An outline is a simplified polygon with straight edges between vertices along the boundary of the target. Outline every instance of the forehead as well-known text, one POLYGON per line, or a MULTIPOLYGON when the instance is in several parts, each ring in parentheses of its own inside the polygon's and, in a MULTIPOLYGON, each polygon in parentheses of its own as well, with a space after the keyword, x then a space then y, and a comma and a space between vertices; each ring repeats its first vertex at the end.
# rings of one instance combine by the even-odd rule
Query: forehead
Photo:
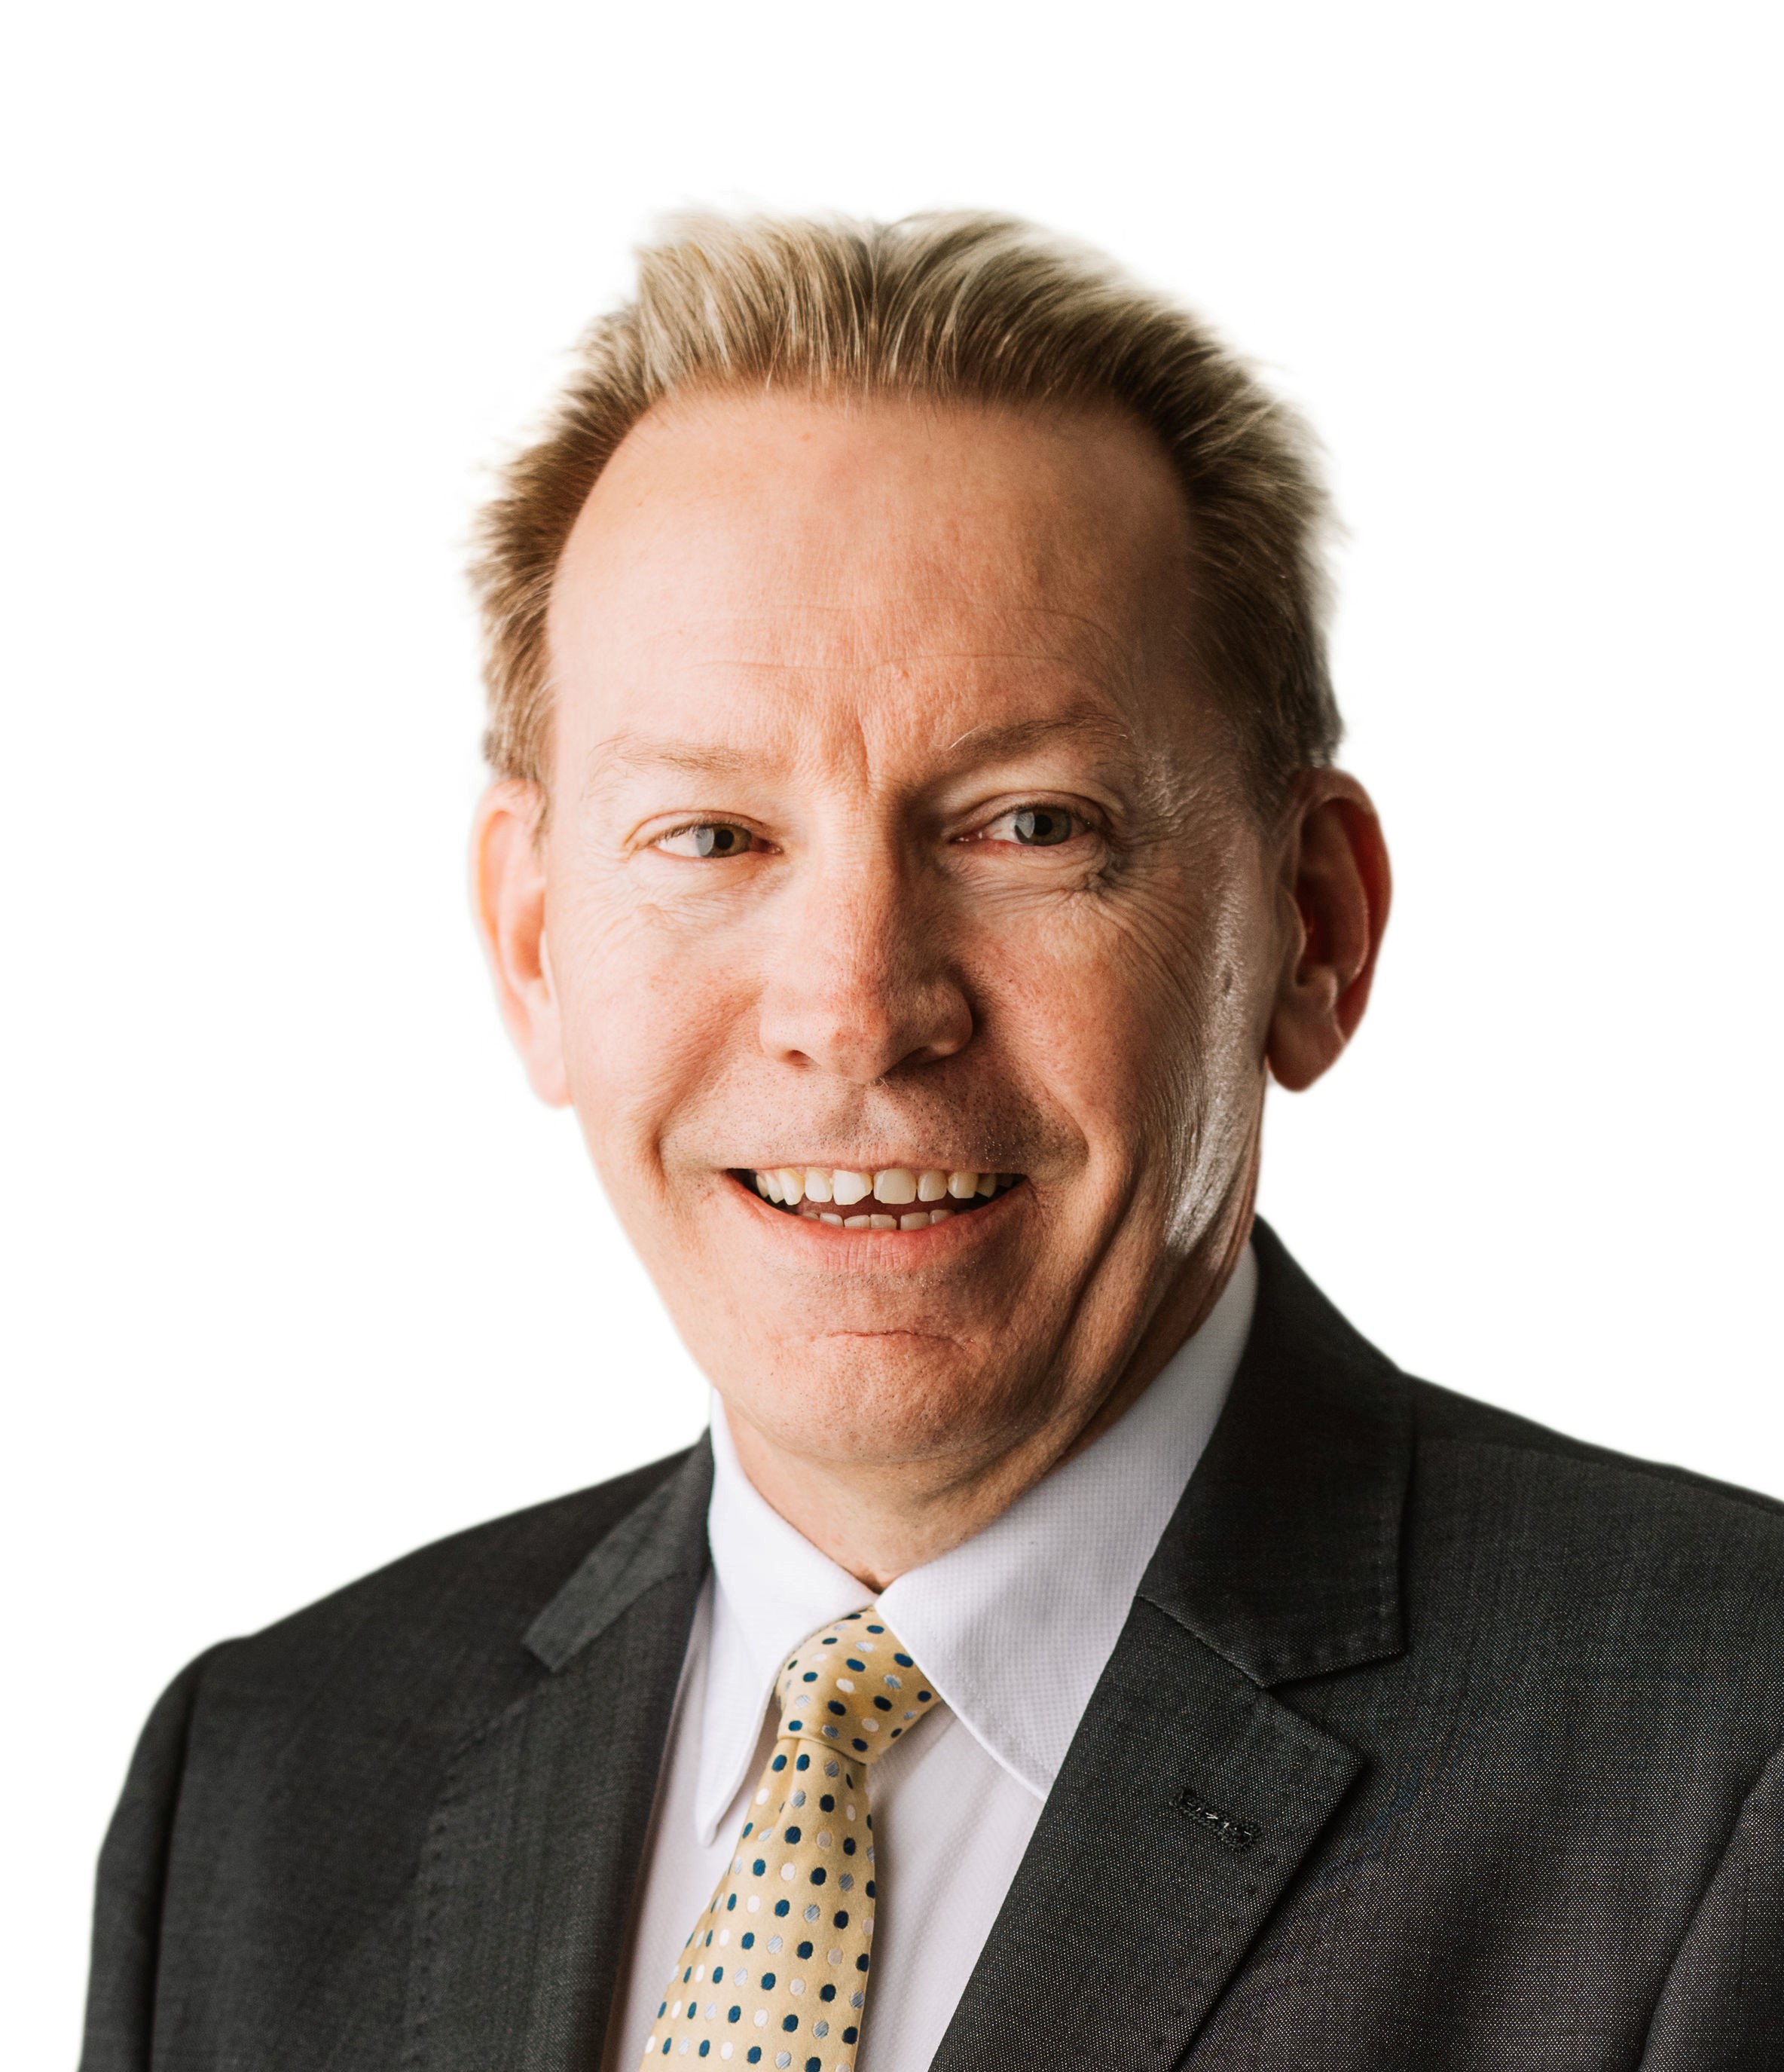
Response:
POLYGON ((639 735, 815 746, 830 735, 916 750, 967 728, 1058 727, 1080 717, 1091 732, 1150 733, 1184 701, 1179 638, 1189 594, 1189 514, 1169 465, 1148 433, 1119 417, 887 401, 864 403, 730 395, 680 401, 652 414, 627 438, 598 481, 573 528, 553 586, 549 633, 560 754, 639 735))

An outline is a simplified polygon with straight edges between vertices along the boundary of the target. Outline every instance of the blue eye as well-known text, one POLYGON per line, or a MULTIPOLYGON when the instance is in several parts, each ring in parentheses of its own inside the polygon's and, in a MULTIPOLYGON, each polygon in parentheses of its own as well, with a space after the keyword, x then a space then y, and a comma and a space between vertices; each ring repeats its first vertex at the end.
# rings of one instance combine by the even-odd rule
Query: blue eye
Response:
POLYGON ((699 824, 677 830, 659 839, 655 846, 667 853, 699 859, 734 857, 744 853, 754 846, 755 838, 750 831, 730 823, 699 824))

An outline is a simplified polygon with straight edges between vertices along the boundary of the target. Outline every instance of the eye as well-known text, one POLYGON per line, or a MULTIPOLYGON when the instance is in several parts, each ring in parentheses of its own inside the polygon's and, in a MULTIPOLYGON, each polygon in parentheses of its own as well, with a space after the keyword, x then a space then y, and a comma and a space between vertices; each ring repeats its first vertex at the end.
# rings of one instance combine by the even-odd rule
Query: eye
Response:
POLYGON ((1042 847, 1060 845, 1082 829, 1079 816, 1056 804, 1021 807, 1004 814, 985 828, 982 838, 1011 841, 1023 846, 1042 847))
POLYGON ((742 854, 755 846, 755 837, 750 830, 729 823, 701 823, 676 829, 660 838, 652 845, 664 853, 692 858, 729 857, 742 854))

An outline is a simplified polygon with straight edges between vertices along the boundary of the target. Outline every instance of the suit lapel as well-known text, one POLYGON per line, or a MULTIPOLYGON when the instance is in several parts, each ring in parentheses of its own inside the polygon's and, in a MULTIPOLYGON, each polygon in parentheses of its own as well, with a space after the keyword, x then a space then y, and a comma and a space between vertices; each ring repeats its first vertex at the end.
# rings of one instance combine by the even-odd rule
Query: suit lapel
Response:
POLYGON ((1270 1697, 1153 1605, 1138 1601, 1071 1750, 982 1959, 935 2060, 934 2072, 997 2067, 1169 2066, 1178 2060, 1359 1767, 1351 1751, 1270 1697))
POLYGON ((595 1549, 529 1629, 524 1643, 541 1667, 541 1681, 460 1748, 434 1811, 424 1857, 408 2012, 407 2072, 589 2072, 598 2062, 692 1617, 706 1566, 705 1521, 712 1466, 704 1444, 595 1549))
POLYGON ((932 2070, 1063 2072, 1089 2064, 1168 2067, 1182 2057, 1363 1766, 1354 1752, 1273 1695, 1268 1687, 1385 1658, 1400 1649, 1397 1544, 1411 1450, 1409 1399, 1403 1377, 1345 1325, 1261 1223, 1254 1235, 1260 1270, 1257 1315, 1224 1415, 1159 1547, 932 2070))

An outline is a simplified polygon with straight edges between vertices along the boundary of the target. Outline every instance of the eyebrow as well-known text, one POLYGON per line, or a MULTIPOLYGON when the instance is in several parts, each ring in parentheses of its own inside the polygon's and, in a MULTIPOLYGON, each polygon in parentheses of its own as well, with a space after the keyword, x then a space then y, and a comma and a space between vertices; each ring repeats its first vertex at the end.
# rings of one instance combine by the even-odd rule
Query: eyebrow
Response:
POLYGON ((608 764, 631 769, 669 767, 696 774, 734 774, 746 767, 752 758, 746 751, 722 744, 615 734, 596 744, 590 754, 590 768, 596 773, 608 764))
POLYGON ((976 754, 991 756, 1016 754, 1063 735, 1092 738, 1105 747, 1130 748, 1135 744, 1132 728, 1118 718, 1101 712, 1078 711, 1048 718, 1009 722, 1001 726, 986 725, 970 729, 948 745, 950 755, 971 741, 976 754))
MULTIPOLYGON (((697 777, 734 777, 759 766, 760 756, 730 745, 620 734, 597 743, 589 754, 587 793, 596 796, 622 771, 668 770, 697 777)), ((1063 736, 1088 737, 1104 750, 1129 750, 1136 745, 1130 726, 1104 713, 1080 711, 1050 717, 980 726, 968 730, 947 745, 944 755, 950 760, 986 760, 1018 754, 1063 736), (957 754, 968 742, 973 745, 970 758, 957 754)))

